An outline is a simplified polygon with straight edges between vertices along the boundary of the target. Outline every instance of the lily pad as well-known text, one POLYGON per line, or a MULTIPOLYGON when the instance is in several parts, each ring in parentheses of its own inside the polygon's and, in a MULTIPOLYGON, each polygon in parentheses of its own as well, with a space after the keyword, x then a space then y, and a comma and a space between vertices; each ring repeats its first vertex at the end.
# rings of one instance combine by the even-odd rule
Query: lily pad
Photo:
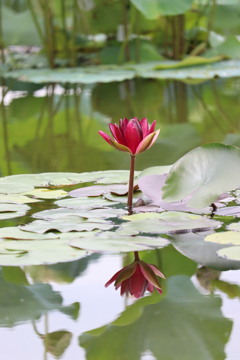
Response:
POLYGON ((24 216, 26 213, 30 208, 28 205, 24 204, 14 204, 2 203, 4 204, 0 204, 0 220, 24 216))
POLYGON ((99 196, 105 194, 112 193, 118 195, 126 195, 128 191, 128 186, 126 185, 118 185, 114 184, 116 185, 95 185, 81 188, 73 190, 74 191, 69 192, 69 195, 73 197, 90 197, 99 196))
POLYGON ((64 207, 72 209, 82 209, 88 210, 96 208, 104 207, 108 207, 110 205, 116 205, 118 202, 109 201, 105 199, 103 199, 99 197, 89 198, 91 197, 85 197, 81 198, 74 198, 59 200, 54 203, 60 207, 64 207))
POLYGON ((169 240, 160 237, 156 238, 144 236, 132 236, 122 235, 118 233, 110 232, 103 232, 98 235, 88 238, 82 238, 71 240, 69 244, 74 247, 75 247, 87 250, 99 251, 122 252, 139 251, 148 249, 153 248, 161 248, 169 244, 169 240))
POLYGON ((99 67, 92 66, 87 68, 75 68, 48 69, 28 69, 9 71, 4 75, 8 78, 16 78, 21 81, 25 82, 40 83, 47 83, 51 82, 58 83, 60 82, 65 83, 70 83, 93 84, 98 82, 105 83, 116 81, 120 81, 133 79, 135 75, 133 70, 128 70, 119 68, 114 66, 110 67, 98 66, 99 67))
POLYGON ((240 232, 236 231, 225 231, 223 232, 217 232, 209 235, 203 240, 207 241, 212 242, 220 244, 225 244, 240 245, 240 232))
POLYGON ((173 166, 167 178, 165 186, 163 188, 163 199, 167 201, 178 201, 191 194, 191 197, 188 203, 191 206, 199 208, 209 205, 215 201, 222 193, 233 190, 239 186, 240 182, 240 149, 235 147, 221 144, 207 144, 191 151, 178 160, 173 166))
POLYGON ((8 203, 23 204, 39 202, 41 200, 31 198, 27 196, 19 194, 0 194, 0 203, 8 203))
POLYGON ((156 166, 148 168, 147 168, 142 171, 141 172, 138 177, 139 179, 144 176, 151 175, 161 175, 168 174, 172 167, 172 165, 168 165, 164 166, 156 166))
POLYGON ((237 261, 239 262, 240 260, 240 246, 232 246, 228 247, 218 250, 217 253, 220 257, 230 260, 237 261))
POLYGON ((68 245, 68 240, 61 240, 42 240, 28 241, 2 240, 0 243, 0 265, 5 266, 25 266, 29 265, 52 264, 62 262, 71 261, 79 259, 87 255, 86 250, 78 250, 73 248, 68 245))
POLYGON ((21 230, 19 227, 2 227, 4 228, 0 228, 0 239, 23 240, 41 240, 58 239, 59 237, 59 235, 54 233, 49 233, 42 235, 35 233, 21 230))
POLYGON ((208 236, 214 235, 215 233, 203 232, 199 233, 195 233, 191 232, 186 234, 178 235, 171 235, 171 240, 173 245, 176 249, 178 251, 195 262, 206 266, 214 269, 221 270, 240 269, 240 262, 233 261, 221 258, 217 255, 218 251, 225 246, 219 243, 207 241, 204 241, 204 238, 208 236))
POLYGON ((32 214, 34 218, 49 220, 60 219, 67 216, 78 216, 83 218, 92 220, 97 218, 99 222, 101 218, 102 219, 105 219, 124 215, 127 212, 124 210, 119 208, 115 208, 110 208, 92 209, 91 211, 87 211, 79 209, 59 208, 56 209, 46 210, 32 214))
POLYGON ((53 220, 49 221, 41 220, 32 221, 34 222, 19 227, 20 230, 37 233, 39 234, 43 234, 50 231, 58 231, 64 233, 73 231, 77 232, 86 231, 90 231, 99 229, 104 230, 109 230, 114 226, 111 221, 91 222, 84 220, 77 216, 67 216, 60 219, 53 220))
POLYGON ((24 193, 28 191, 32 191, 34 188, 35 187, 31 184, 23 183, 20 182, 19 184, 18 180, 16 180, 16 184, 14 181, 10 182, 5 178, 2 178, 6 180, 5 181, 1 181, 3 179, 0 179, 0 192, 2 194, 20 194, 24 193))
POLYGON ((129 220, 129 223, 124 223, 120 226, 125 229, 136 231, 136 229, 140 233, 158 234, 171 233, 185 232, 192 231, 202 231, 208 229, 219 227, 221 223, 219 221, 213 220, 203 216, 185 213, 179 212, 169 212, 155 213, 149 212, 151 213, 141 213, 123 217, 124 220, 129 220))
POLYGON ((180 211, 198 213, 211 213, 210 208, 199 209, 193 208, 188 206, 188 202, 189 198, 185 198, 180 201, 176 201, 170 202, 164 201, 162 197, 162 189, 165 184, 167 175, 157 175, 151 174, 153 175, 148 175, 140 177, 138 181, 138 185, 140 190, 142 191, 143 195, 147 196, 147 198, 151 200, 151 204, 161 207, 161 209, 171 211, 180 211))
POLYGON ((227 224, 227 229, 230 230, 235 231, 239 231, 240 233, 240 222, 236 222, 232 223, 228 225, 227 224))
POLYGON ((35 198, 44 199, 55 199, 62 198, 68 196, 68 194, 66 191, 62 190, 53 190, 42 188, 37 188, 39 189, 35 189, 29 192, 26 192, 25 195, 29 195, 35 198))

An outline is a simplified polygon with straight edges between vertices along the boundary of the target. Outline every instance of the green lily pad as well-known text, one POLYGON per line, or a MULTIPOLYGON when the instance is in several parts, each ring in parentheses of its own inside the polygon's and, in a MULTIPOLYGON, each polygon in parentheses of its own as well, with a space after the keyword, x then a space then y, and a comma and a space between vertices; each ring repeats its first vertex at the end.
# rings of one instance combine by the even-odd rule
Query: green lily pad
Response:
POLYGON ((30 208, 28 205, 24 204, 16 204, 2 203, 4 204, 0 204, 0 220, 24 216, 26 213, 30 208))
MULTIPOLYGON (((153 63, 152 66, 147 64, 143 64, 136 69, 137 75, 142 78, 163 79, 174 79, 178 80, 201 79, 203 80, 215 78, 217 76, 222 78, 239 77, 240 73, 240 67, 239 69, 240 60, 229 60, 227 61, 220 61, 215 63, 198 65, 193 66, 185 67, 167 68, 158 70, 154 68, 153 63)), ((172 67, 172 64, 176 63, 167 62, 166 65, 168 64, 172 67)), ((162 64, 154 64, 158 66, 162 64)))
POLYGON ((55 199, 62 198, 68 196, 68 194, 66 191, 62 190, 53 190, 42 188, 37 188, 39 189, 35 189, 29 192, 26 192, 25 195, 29 195, 35 197, 33 198, 46 199, 55 199))
POLYGON ((6 180, 5 181, 1 181, 3 179, 0 179, 0 192, 2 194, 20 194, 24 193, 28 191, 32 191, 34 188, 35 187, 31 184, 23 183, 17 181, 20 181, 16 179, 16 184, 14 181, 10 182, 5 178, 2 178, 6 180))
POLYGON ((72 261, 79 259, 87 254, 85 250, 78 250, 73 248, 68 245, 68 240, 59 240, 39 240, 29 241, 21 240, 23 241, 15 240, 2 240, 0 243, 0 265, 5 266, 24 266, 31 265, 52 264, 61 262, 72 261))
POLYGON ((115 208, 111 207, 113 208, 108 208, 94 209, 87 211, 79 209, 61 208, 46 210, 39 212, 33 214, 33 217, 39 219, 50 220, 59 219, 68 216, 78 216, 84 218, 82 219, 87 219, 92 220, 97 219, 97 221, 100 221, 100 219, 104 219, 121 216, 125 214, 127 212, 124 210, 119 208, 115 208))
POLYGON ((111 193, 119 195, 126 195, 128 191, 128 186, 126 185, 120 185, 114 184, 116 185, 96 185, 84 187, 77 189, 74 190, 69 193, 70 196, 75 197, 85 197, 100 196, 104 194, 108 194, 111 193))
POLYGON ((98 197, 90 198, 92 197, 85 197, 81 198, 74 198, 59 200, 54 203, 60 207, 64 207, 72 209, 82 209, 88 210, 96 208, 105 207, 107 207, 111 205, 116 205, 118 202, 109 201, 105 199, 98 197))
POLYGON ((234 223, 236 222, 229 224, 227 227, 228 230, 236 231, 240 232, 240 222, 238 222, 234 223))
POLYGON ((226 246, 219 243, 204 241, 204 238, 208 236, 214 235, 215 233, 208 234, 210 232, 196 233, 191 232, 186 234, 176 235, 171 235, 171 241, 176 250, 192 260, 196 263, 204 265, 208 267, 222 271, 226 270, 235 269, 240 269, 240 260, 239 262, 228 260, 225 258, 221 258, 217 255, 217 251, 226 246))
POLYGON ((240 232, 236 231, 226 231, 222 232, 217 232, 209 235, 203 240, 220 244, 225 244, 240 245, 240 232))
POLYGON ((42 235, 36 233, 24 231, 22 230, 18 227, 2 227, 4 228, 0 228, 0 239, 9 239, 14 240, 12 239, 19 240, 41 240, 58 239, 59 237, 59 235, 54 233, 49 233, 42 235))
POLYGON ((218 256, 219 256, 226 259, 240 262, 240 246, 231 246, 229 247, 223 248, 217 251, 218 256))
POLYGON ((77 216, 66 216, 59 219, 49 221, 43 220, 37 220, 25 225, 19 227, 20 230, 37 233, 42 234, 51 231, 58 231, 64 233, 74 231, 76 232, 87 231, 97 230, 95 229, 107 230, 112 229, 113 225, 111 221, 91 222, 84 220, 77 216))
POLYGON ((129 220, 129 223, 123 223, 121 227, 130 231, 136 231, 136 230, 140 233, 158 234, 171 233, 193 231, 201 231, 212 228, 219 227, 221 223, 219 221, 213 220, 203 216, 181 212, 172 212, 168 212, 156 213, 141 213, 123 217, 124 220, 129 220))
POLYGON ((31 198, 27 196, 19 194, 0 194, 0 203, 8 203, 23 204, 39 202, 41 200, 31 198))
POLYGON ((140 178, 147 175, 161 175, 168 174, 172 167, 172 165, 167 165, 165 166, 156 166, 144 169, 139 175, 138 178, 140 178))
POLYGON ((191 194, 188 205, 198 208, 202 208, 214 202, 222 193, 233 190, 239 186, 240 180, 240 149, 235 147, 221 144, 207 144, 191 151, 178 160, 173 166, 167 178, 165 186, 163 188, 163 199, 167 201, 179 201, 191 194))
POLYGON ((51 82, 58 83, 60 82, 65 83, 73 83, 90 84, 94 84, 98 82, 106 83, 114 81, 120 81, 133 79, 135 75, 133 70, 127 70, 115 67, 115 66, 110 67, 100 66, 96 67, 94 66, 84 68, 75 68, 48 69, 28 69, 9 71, 4 75, 8 78, 16 78, 21 81, 25 82, 40 83, 47 83, 51 82))
POLYGON ((88 238, 82 238, 71 240, 69 243, 71 246, 87 250, 99 251, 122 252, 138 251, 145 250, 151 248, 161 248, 169 244, 169 240, 160 237, 156 238, 144 236, 133 236, 121 235, 121 233, 109 232, 103 232, 95 236, 88 238))

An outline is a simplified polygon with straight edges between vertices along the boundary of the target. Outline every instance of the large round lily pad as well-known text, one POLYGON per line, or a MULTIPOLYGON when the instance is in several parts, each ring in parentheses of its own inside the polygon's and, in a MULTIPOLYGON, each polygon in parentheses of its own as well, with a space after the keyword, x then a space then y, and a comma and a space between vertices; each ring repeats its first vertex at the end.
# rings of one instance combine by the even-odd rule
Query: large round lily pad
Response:
POLYGON ((189 206, 202 208, 214 202, 222 193, 236 189, 240 183, 240 149, 236 147, 220 144, 207 144, 193 150, 186 154, 174 164, 167 177, 165 186, 163 188, 163 199, 167 201, 178 201, 190 195, 189 206))

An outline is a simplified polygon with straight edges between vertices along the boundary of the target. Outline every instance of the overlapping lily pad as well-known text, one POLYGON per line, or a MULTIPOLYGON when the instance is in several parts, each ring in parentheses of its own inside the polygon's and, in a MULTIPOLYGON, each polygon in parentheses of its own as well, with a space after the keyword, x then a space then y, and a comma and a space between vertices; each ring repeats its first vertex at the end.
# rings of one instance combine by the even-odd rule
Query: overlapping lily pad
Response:
POLYGON ((67 216, 60 219, 53 220, 49 221, 41 220, 32 221, 34 222, 18 227, 22 230, 36 233, 43 234, 50 231, 57 231, 63 233, 74 231, 79 232, 83 231, 102 230, 107 230, 111 229, 114 225, 111 221, 105 221, 103 220, 99 222, 95 221, 96 222, 83 221, 80 217, 76 216, 67 216))
POLYGON ((24 204, 11 204, 5 203, 1 204, 0 202, 0 220, 13 218, 22 216, 26 214, 26 213, 30 208, 28 205, 24 204))
POLYGON ((149 213, 137 214, 128 216, 124 216, 123 219, 131 221, 130 222, 122 224, 122 228, 130 230, 136 230, 142 233, 158 234, 171 233, 185 232, 192 231, 201 231, 218 227, 222 224, 219 221, 213 220, 203 216, 180 212, 172 212, 168 212, 156 213, 149 213))
POLYGON ((83 218, 92 220, 97 219, 100 221, 100 219, 107 219, 123 215, 127 212, 124 209, 111 207, 106 208, 94 209, 90 210, 92 211, 86 211, 81 209, 77 209, 63 208, 60 208, 62 207, 54 209, 41 211, 33 214, 33 217, 39 219, 51 220, 65 218, 63 217, 70 216, 78 216, 83 218))
MULTIPOLYGON (((169 244, 169 235, 174 244, 181 252, 181 245, 184 241, 179 242, 174 239, 184 233, 187 238, 189 234, 195 235, 204 231, 213 231, 221 226, 221 222, 210 217, 183 211, 166 211, 167 205, 163 208, 164 202, 161 197, 161 187, 164 183, 167 174, 172 167, 166 167, 155 167, 136 174, 140 177, 135 179, 135 183, 144 193, 137 191, 134 195, 137 199, 143 195, 144 201, 144 206, 134 208, 135 214, 127 216, 127 198, 126 194, 129 172, 124 170, 118 171, 108 171, 85 173, 52 173, 15 175, 0 179, 0 185, 10 184, 10 193, 3 194, 3 199, 8 197, 14 201, 10 203, 4 202, 0 203, 0 218, 20 216, 25 215, 31 208, 31 216, 37 220, 33 221, 27 220, 27 223, 16 226, 4 227, 0 228, 0 265, 26 265, 62 262, 74 260, 86 255, 86 251, 128 252, 156 248, 161 248, 169 244), (29 189, 23 193, 13 193, 14 185, 24 183, 29 189), (87 185, 68 192, 68 186, 87 182, 87 185), (36 200, 35 195, 39 204, 14 203, 15 198, 23 202, 30 200, 36 200), (45 207, 45 199, 47 204, 54 207, 39 211, 45 207), (49 201, 60 197, 56 202, 49 201), (89 186, 89 182, 94 184, 89 186)), ((223 245, 217 244, 211 251, 211 260, 215 256, 212 266, 216 266, 216 259, 223 262, 226 269, 229 264, 225 259, 221 259, 216 253, 223 245)), ((179 210, 195 211, 181 202, 172 204, 179 210)), ((234 196, 230 195, 230 200, 235 200, 234 196)), ((229 226, 229 230, 239 230, 233 228, 229 226)), ((199 251, 201 255, 204 259, 203 252, 199 251)), ((223 198, 229 197, 226 193, 223 198)), ((207 242, 203 242, 207 247, 207 242)))
POLYGON ((209 205, 215 201, 222 193, 236 189, 240 183, 240 149, 236 147, 220 144, 207 144, 191 151, 178 160, 173 166, 166 180, 166 184, 163 188, 163 200, 170 201, 179 201, 190 195, 188 204, 191 206, 201 208, 209 205))

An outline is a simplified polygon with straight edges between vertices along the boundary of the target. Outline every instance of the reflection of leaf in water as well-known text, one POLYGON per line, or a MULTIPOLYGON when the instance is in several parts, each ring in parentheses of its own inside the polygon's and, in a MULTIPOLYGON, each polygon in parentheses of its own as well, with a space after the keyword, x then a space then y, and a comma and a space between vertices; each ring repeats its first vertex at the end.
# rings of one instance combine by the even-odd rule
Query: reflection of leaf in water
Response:
POLYGON ((88 360, 112 359, 117 360, 139 360, 143 351, 151 351, 157 359, 161 359, 176 360, 176 353, 178 360, 191 360, 216 359, 221 360, 225 359, 224 346, 228 339, 231 329, 231 321, 224 318, 220 310, 221 304, 221 300, 213 296, 205 296, 199 293, 194 287, 188 277, 182 276, 169 278, 168 283, 169 287, 166 297, 162 297, 152 296, 142 299, 126 309, 115 322, 107 326, 90 331, 80 336, 80 345, 86 349, 88 360))
POLYGON ((68 331, 62 330, 63 331, 58 331, 46 334, 44 338, 44 342, 46 347, 46 351, 50 353, 57 358, 63 355, 64 351, 67 349, 70 344, 72 338, 72 334, 68 331))
POLYGON ((21 323, 30 320, 38 319, 42 314, 49 311, 58 310, 68 314, 74 318, 76 318, 76 305, 74 304, 66 307, 62 306, 62 296, 57 292, 52 290, 51 286, 47 284, 36 284, 29 286, 18 285, 4 281, 0 272, 0 326, 11 327, 18 323, 21 323))

